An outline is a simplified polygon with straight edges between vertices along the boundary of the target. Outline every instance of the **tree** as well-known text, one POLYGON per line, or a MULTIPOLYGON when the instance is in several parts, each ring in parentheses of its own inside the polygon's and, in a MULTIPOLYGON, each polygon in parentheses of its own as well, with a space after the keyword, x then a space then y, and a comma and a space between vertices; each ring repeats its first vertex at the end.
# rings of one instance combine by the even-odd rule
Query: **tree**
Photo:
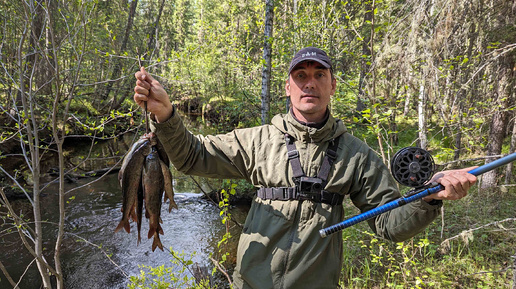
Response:
POLYGON ((261 97, 262 101, 261 112, 261 118, 262 124, 266 124, 269 122, 270 104, 270 93, 271 65, 272 43, 273 28, 274 10, 274 0, 266 0, 265 21, 264 41, 263 56, 264 64, 262 72, 262 88, 261 97))
MULTIPOLYGON (((516 53, 509 50, 505 50, 495 56, 493 68, 493 93, 492 98, 495 110, 490 122, 489 139, 486 152, 488 156, 501 154, 504 140, 508 132, 509 122, 509 109, 515 105, 516 98, 515 94, 516 76, 515 70, 516 66, 516 53)), ((508 46, 516 38, 516 30, 514 30, 514 23, 516 23, 516 11, 510 8, 512 4, 506 1, 495 1, 493 7, 499 13, 489 34, 488 37, 494 37, 500 45, 508 46)), ((494 187, 497 183, 497 175, 496 171, 491 171, 483 175, 482 180, 482 188, 494 187)), ((495 39, 489 39, 493 44, 495 39)), ((492 161, 487 159, 486 163, 492 161)))

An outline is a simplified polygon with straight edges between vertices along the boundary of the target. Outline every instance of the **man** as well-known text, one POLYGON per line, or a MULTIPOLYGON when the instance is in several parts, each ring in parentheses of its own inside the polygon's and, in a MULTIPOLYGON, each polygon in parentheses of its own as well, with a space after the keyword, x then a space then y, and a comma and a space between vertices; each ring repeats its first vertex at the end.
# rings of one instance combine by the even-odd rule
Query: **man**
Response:
MULTIPOLYGON (((221 178, 245 178, 259 189, 253 201, 239 241, 234 279, 236 288, 337 288, 341 270, 343 241, 338 233, 325 238, 320 238, 319 230, 342 221, 344 213, 342 203, 345 195, 363 212, 393 200, 400 196, 387 168, 369 147, 348 133, 343 123, 331 116, 328 106, 336 87, 331 61, 324 51, 311 47, 300 50, 292 60, 285 86, 286 94, 290 97, 292 106, 290 114, 274 116, 270 125, 235 130, 225 135, 193 136, 183 125, 162 86, 143 69, 135 74, 137 78, 134 99, 142 107, 145 100, 153 120, 152 128, 165 147, 172 162, 177 169, 187 174, 221 178)), ((475 176, 467 173, 468 169, 443 172, 433 178, 447 189, 381 215, 369 221, 372 230, 378 235, 394 241, 402 241, 420 233, 437 215, 443 199, 453 200, 463 198, 476 180, 475 176)))

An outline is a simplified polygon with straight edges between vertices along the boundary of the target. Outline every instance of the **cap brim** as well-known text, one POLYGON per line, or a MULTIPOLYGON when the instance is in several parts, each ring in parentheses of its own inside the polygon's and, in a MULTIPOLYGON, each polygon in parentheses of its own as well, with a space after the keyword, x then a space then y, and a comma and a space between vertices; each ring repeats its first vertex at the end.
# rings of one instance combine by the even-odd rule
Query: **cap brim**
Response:
POLYGON ((331 66, 327 63, 323 62, 322 63, 320 59, 310 57, 306 57, 306 58, 301 59, 291 64, 291 66, 289 70, 289 75, 293 69, 299 64, 303 62, 309 61, 309 60, 318 62, 319 64, 323 65, 326 69, 330 69, 331 66))

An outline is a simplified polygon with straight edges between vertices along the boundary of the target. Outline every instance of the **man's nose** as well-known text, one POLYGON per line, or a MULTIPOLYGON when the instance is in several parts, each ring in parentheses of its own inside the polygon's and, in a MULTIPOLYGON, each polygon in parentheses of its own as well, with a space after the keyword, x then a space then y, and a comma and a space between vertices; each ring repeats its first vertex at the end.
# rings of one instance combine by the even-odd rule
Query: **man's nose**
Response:
POLYGON ((306 82, 305 83, 304 88, 307 89, 314 89, 315 87, 315 79, 312 77, 308 77, 306 82))

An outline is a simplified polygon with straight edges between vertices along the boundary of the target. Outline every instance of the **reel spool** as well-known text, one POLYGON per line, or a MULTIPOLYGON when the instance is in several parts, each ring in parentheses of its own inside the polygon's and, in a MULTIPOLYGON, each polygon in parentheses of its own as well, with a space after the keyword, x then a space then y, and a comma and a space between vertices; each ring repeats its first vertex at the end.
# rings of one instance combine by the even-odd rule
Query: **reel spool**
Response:
POLYGON ((391 160, 391 172, 396 181, 403 185, 416 188, 422 186, 433 176, 435 167, 432 156, 425 150, 415 147, 407 147, 398 151, 391 160))

